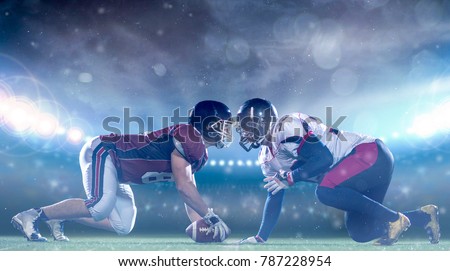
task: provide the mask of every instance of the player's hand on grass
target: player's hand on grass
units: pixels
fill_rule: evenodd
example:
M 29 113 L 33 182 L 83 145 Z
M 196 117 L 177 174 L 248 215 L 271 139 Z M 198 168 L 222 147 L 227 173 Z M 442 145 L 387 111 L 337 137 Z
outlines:
M 267 177 L 263 180 L 263 181 L 268 183 L 263 186 L 267 189 L 267 191 L 272 193 L 272 195 L 274 195 L 283 189 L 286 189 L 293 185 L 293 182 L 288 179 L 291 177 L 288 172 L 287 172 L 280 170 L 280 172 L 273 176 Z
M 216 238 L 216 236 L 219 236 L 221 241 L 224 241 L 230 233 L 230 230 L 228 226 L 222 220 L 219 216 L 214 213 L 212 208 L 209 208 L 207 213 L 203 218 L 210 226 L 207 233 L 213 232 L 214 233 L 213 238 Z
M 262 244 L 266 242 L 260 237 L 256 235 L 257 236 L 253 236 L 240 240 L 239 242 L 240 246 L 242 244 Z

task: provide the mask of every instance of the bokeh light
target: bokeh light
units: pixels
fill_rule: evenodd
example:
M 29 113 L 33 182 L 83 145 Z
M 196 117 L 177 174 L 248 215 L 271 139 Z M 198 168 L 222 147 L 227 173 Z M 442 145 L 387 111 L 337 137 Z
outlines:
M 85 135 L 84 131 L 81 128 L 77 127 L 71 127 L 67 132 L 67 141 L 72 144 L 74 145 L 78 145 L 83 142 Z
M 32 102 L 25 97 L 13 97 L 4 102 L 2 108 L 2 112 L 5 124 L 7 131 L 13 134 L 25 134 L 31 131 L 36 123 L 37 110 L 36 109 Z
M 40 136 L 44 138 L 52 138 L 56 133 L 59 125 L 58 121 L 55 116 L 52 115 L 47 113 L 40 113 L 38 117 L 35 129 L 36 133 Z

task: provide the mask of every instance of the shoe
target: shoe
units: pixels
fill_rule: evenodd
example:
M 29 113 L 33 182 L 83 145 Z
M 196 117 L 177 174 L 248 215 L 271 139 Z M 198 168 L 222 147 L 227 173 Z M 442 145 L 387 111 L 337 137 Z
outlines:
M 424 227 L 427 232 L 429 236 L 429 239 L 431 244 L 435 244 L 439 243 L 440 237 L 439 215 L 438 207 L 434 205 L 427 205 L 420 208 L 421 211 L 429 215 L 430 215 L 430 222 L 427 223 L 425 227 Z
M 387 232 L 386 235 L 374 242 L 374 245 L 379 245 L 386 246 L 391 245 L 397 242 L 401 234 L 409 228 L 411 224 L 409 220 L 404 214 L 400 213 L 398 213 L 399 217 L 396 221 L 390 222 L 388 222 Z
M 40 213 L 34 209 L 31 209 L 20 213 L 13 217 L 11 221 L 12 225 L 18 230 L 22 232 L 28 241 L 43 242 L 47 242 L 47 238 L 42 237 L 36 224 L 39 217 Z
M 63 241 L 68 242 L 69 240 L 69 238 L 68 237 L 64 235 L 64 221 L 62 220 L 47 220 L 49 221 L 45 221 L 45 222 L 48 226 L 55 241 Z

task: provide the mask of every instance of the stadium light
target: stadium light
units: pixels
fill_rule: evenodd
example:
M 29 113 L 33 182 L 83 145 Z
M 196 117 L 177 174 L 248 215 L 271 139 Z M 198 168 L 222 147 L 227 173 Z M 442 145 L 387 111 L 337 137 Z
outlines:
M 433 111 L 416 116 L 411 126 L 408 130 L 408 133 L 417 135 L 423 138 L 428 138 L 438 133 L 445 133 L 449 132 L 450 128 L 450 120 L 448 117 L 450 114 L 450 101 L 447 101 L 435 107 Z
M 76 145 L 81 143 L 84 137 L 84 133 L 82 129 L 77 127 L 71 127 L 67 132 L 67 141 L 72 144 Z
M 217 163 L 216 160 L 212 160 L 209 162 L 210 166 L 216 166 Z
M 48 113 L 41 113 L 38 117 L 36 125 L 35 130 L 38 135 L 42 137 L 47 138 L 54 136 L 56 134 L 58 127 L 58 120 L 52 115 Z
M 2 112 L 5 123 L 12 132 L 20 134 L 25 133 L 32 129 L 36 122 L 37 111 L 32 102 L 27 99 L 23 97 L 14 97 L 7 100 L 2 107 Z

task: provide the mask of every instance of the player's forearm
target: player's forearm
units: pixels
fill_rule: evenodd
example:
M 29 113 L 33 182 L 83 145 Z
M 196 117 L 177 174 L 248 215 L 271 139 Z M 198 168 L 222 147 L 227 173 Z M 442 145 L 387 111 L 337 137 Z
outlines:
M 273 196 L 270 192 L 267 197 L 264 209 L 261 223 L 260 228 L 257 235 L 266 242 L 277 223 L 279 216 L 281 212 L 284 196 L 284 190 L 283 190 Z
M 203 217 L 204 216 L 206 215 L 208 211 L 208 207 L 203 200 L 198 192 L 197 188 L 191 183 L 189 182 L 184 182 L 186 183 L 178 184 L 177 182 L 177 189 L 180 195 L 187 206 L 188 206 L 199 215 Z
M 198 220 L 202 218 L 202 216 L 201 216 L 190 207 L 186 204 L 185 203 L 185 208 L 188 216 L 191 222 L 193 222 Z

